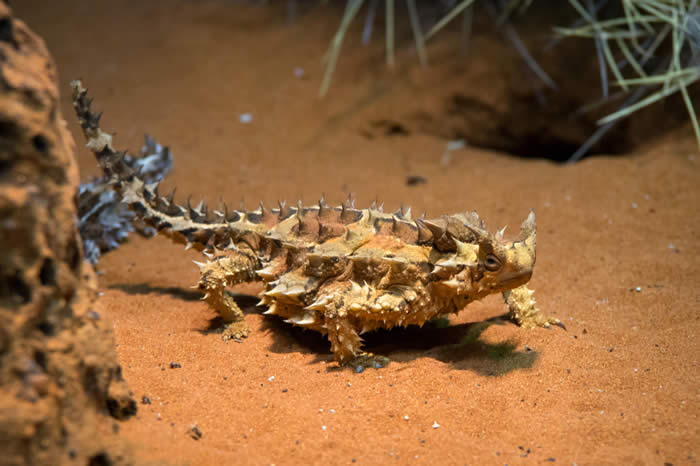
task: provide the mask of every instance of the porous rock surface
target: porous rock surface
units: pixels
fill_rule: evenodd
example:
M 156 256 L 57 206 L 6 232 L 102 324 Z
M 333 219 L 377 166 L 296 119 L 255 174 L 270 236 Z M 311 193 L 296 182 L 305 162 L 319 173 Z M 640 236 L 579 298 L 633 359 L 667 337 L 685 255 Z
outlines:
M 0 441 L 1 447 L 0 464 L 124 464 L 130 462 L 129 453 L 118 439 L 119 421 L 136 413 L 136 405 L 122 376 L 114 347 L 114 338 L 110 323 L 93 308 L 95 297 L 93 271 L 84 258 L 77 229 L 75 197 L 78 185 L 78 170 L 73 155 L 74 144 L 59 110 L 56 68 L 42 40 L 22 22 L 14 18 L 5 2 L 0 1 Z

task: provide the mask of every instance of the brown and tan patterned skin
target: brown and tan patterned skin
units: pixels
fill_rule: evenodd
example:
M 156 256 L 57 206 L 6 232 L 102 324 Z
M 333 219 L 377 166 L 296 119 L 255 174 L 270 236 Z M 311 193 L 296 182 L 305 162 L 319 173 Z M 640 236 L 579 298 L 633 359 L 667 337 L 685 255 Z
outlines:
M 536 241 L 535 214 L 531 211 L 523 223 L 518 237 L 511 241 L 504 239 L 502 230 L 492 235 L 475 212 L 444 216 L 438 219 L 412 219 L 410 209 L 387 214 L 377 205 L 358 210 L 351 199 L 337 207 L 328 206 L 323 199 L 316 206 L 289 206 L 284 203 L 271 210 L 262 205 L 255 211 L 208 210 L 203 204 L 181 206 L 173 202 L 173 197 L 158 195 L 157 184 L 146 185 L 122 160 L 123 154 L 112 149 L 112 136 L 99 128 L 99 116 L 91 111 L 87 92 L 79 81 L 73 81 L 73 103 L 88 143 L 106 174 L 113 177 L 117 191 L 141 218 L 175 241 L 203 252 L 208 259 L 198 264 L 201 274 L 198 286 L 205 294 L 205 299 L 227 322 L 223 339 L 240 339 L 250 332 L 242 312 L 225 288 L 241 282 L 262 281 L 264 285 L 260 304 L 267 307 L 265 314 L 278 315 L 288 323 L 327 334 L 336 360 L 341 364 L 359 368 L 385 366 L 389 359 L 363 352 L 361 334 L 380 328 L 423 324 L 436 317 L 458 312 L 471 302 L 495 293 L 502 293 L 512 318 L 523 327 L 549 327 L 553 324 L 563 326 L 558 319 L 543 316 L 536 307 L 532 292 L 525 285 L 531 277 L 535 263 Z

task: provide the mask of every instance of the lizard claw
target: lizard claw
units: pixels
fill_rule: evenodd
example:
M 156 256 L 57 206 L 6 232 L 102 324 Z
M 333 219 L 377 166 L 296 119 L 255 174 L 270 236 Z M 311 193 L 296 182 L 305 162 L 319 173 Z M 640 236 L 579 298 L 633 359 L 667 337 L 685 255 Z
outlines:
M 567 329 L 565 325 L 560 321 L 557 321 L 552 323 L 557 326 L 562 328 L 563 330 L 567 331 Z
M 552 330 L 552 325 L 554 325 L 560 327 L 566 331 L 567 329 L 565 325 L 558 319 L 556 319 L 552 318 L 552 319 L 547 320 L 540 324 L 539 325 L 544 327 L 549 330 Z
M 248 337 L 249 329 L 244 319 L 243 320 L 230 323 L 225 326 L 222 337 L 224 341 L 233 340 L 240 343 L 242 338 Z
M 363 353 L 356 356 L 346 363 L 345 365 L 352 368 L 357 373 L 361 373 L 367 368 L 373 368 L 377 369 L 385 367 L 389 364 L 390 360 L 386 356 L 375 355 L 371 353 Z

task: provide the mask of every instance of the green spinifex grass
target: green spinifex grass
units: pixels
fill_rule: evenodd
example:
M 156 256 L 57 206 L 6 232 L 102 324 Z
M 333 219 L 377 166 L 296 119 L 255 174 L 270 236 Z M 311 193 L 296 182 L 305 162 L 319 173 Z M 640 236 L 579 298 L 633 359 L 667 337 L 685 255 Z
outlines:
M 589 109 L 627 95 L 626 99 L 619 109 L 598 121 L 601 127 L 569 160 L 575 161 L 581 158 L 616 122 L 638 110 L 661 100 L 677 92 L 681 93 L 700 146 L 700 128 L 688 89 L 700 79 L 700 6 L 696 0 L 569 0 L 569 4 L 580 18 L 573 26 L 563 27 L 553 24 L 553 31 L 562 38 L 586 38 L 593 41 L 599 61 L 603 98 L 600 103 L 587 106 Z M 531 56 L 508 20 L 513 13 L 527 14 L 527 8 L 533 0 L 454 0 L 444 15 L 427 32 L 423 33 L 416 0 L 406 0 L 405 4 L 410 17 L 417 53 L 422 64 L 428 64 L 425 42 L 462 14 L 463 39 L 465 43 L 471 31 L 471 20 L 474 7 L 483 6 L 494 19 L 494 26 L 502 26 L 505 34 L 532 70 L 550 87 L 556 88 L 555 84 Z M 343 41 L 349 26 L 366 3 L 373 12 L 379 0 L 347 0 L 345 12 L 327 54 L 328 60 L 320 91 L 322 96 L 327 94 Z M 384 0 L 386 24 L 386 60 L 389 65 L 394 64 L 394 49 L 395 0 Z M 619 87 L 621 92 L 609 95 L 609 86 Z M 608 71 L 613 79 L 609 83 Z
M 700 8 L 695 0 L 620 0 L 621 14 L 617 17 L 598 19 L 588 1 L 587 9 L 577 0 L 568 1 L 584 21 L 583 26 L 553 29 L 559 34 L 568 37 L 583 37 L 592 39 L 596 42 L 601 64 L 601 78 L 606 96 L 608 86 L 604 72 L 608 68 L 614 76 L 613 84 L 626 92 L 637 86 L 639 98 L 629 101 L 615 112 L 597 122 L 604 127 L 638 110 L 661 100 L 677 92 L 682 94 L 699 146 L 700 142 L 700 131 L 693 103 L 690 98 L 688 87 L 700 80 Z M 586 152 L 579 150 L 572 156 L 571 161 L 578 160 Z

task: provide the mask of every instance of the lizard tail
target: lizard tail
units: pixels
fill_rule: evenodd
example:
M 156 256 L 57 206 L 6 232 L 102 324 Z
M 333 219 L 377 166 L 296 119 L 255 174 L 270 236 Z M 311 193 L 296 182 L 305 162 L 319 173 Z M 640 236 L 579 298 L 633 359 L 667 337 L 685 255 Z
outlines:
M 127 161 L 125 151 L 116 151 L 112 145 L 112 135 L 100 129 L 101 113 L 96 113 L 91 110 L 92 101 L 79 79 L 71 82 L 73 106 L 84 134 L 87 140 L 87 146 L 94 154 L 104 174 L 112 180 L 114 188 L 121 198 L 125 202 L 147 223 L 176 242 L 191 246 L 200 251 L 229 244 L 231 240 L 231 225 L 243 219 L 241 213 L 235 211 L 231 213 L 214 211 L 212 215 L 201 201 L 197 207 L 191 207 L 189 199 L 184 207 L 174 202 L 174 189 L 167 197 L 158 194 L 158 182 L 146 183 L 140 174 Z

